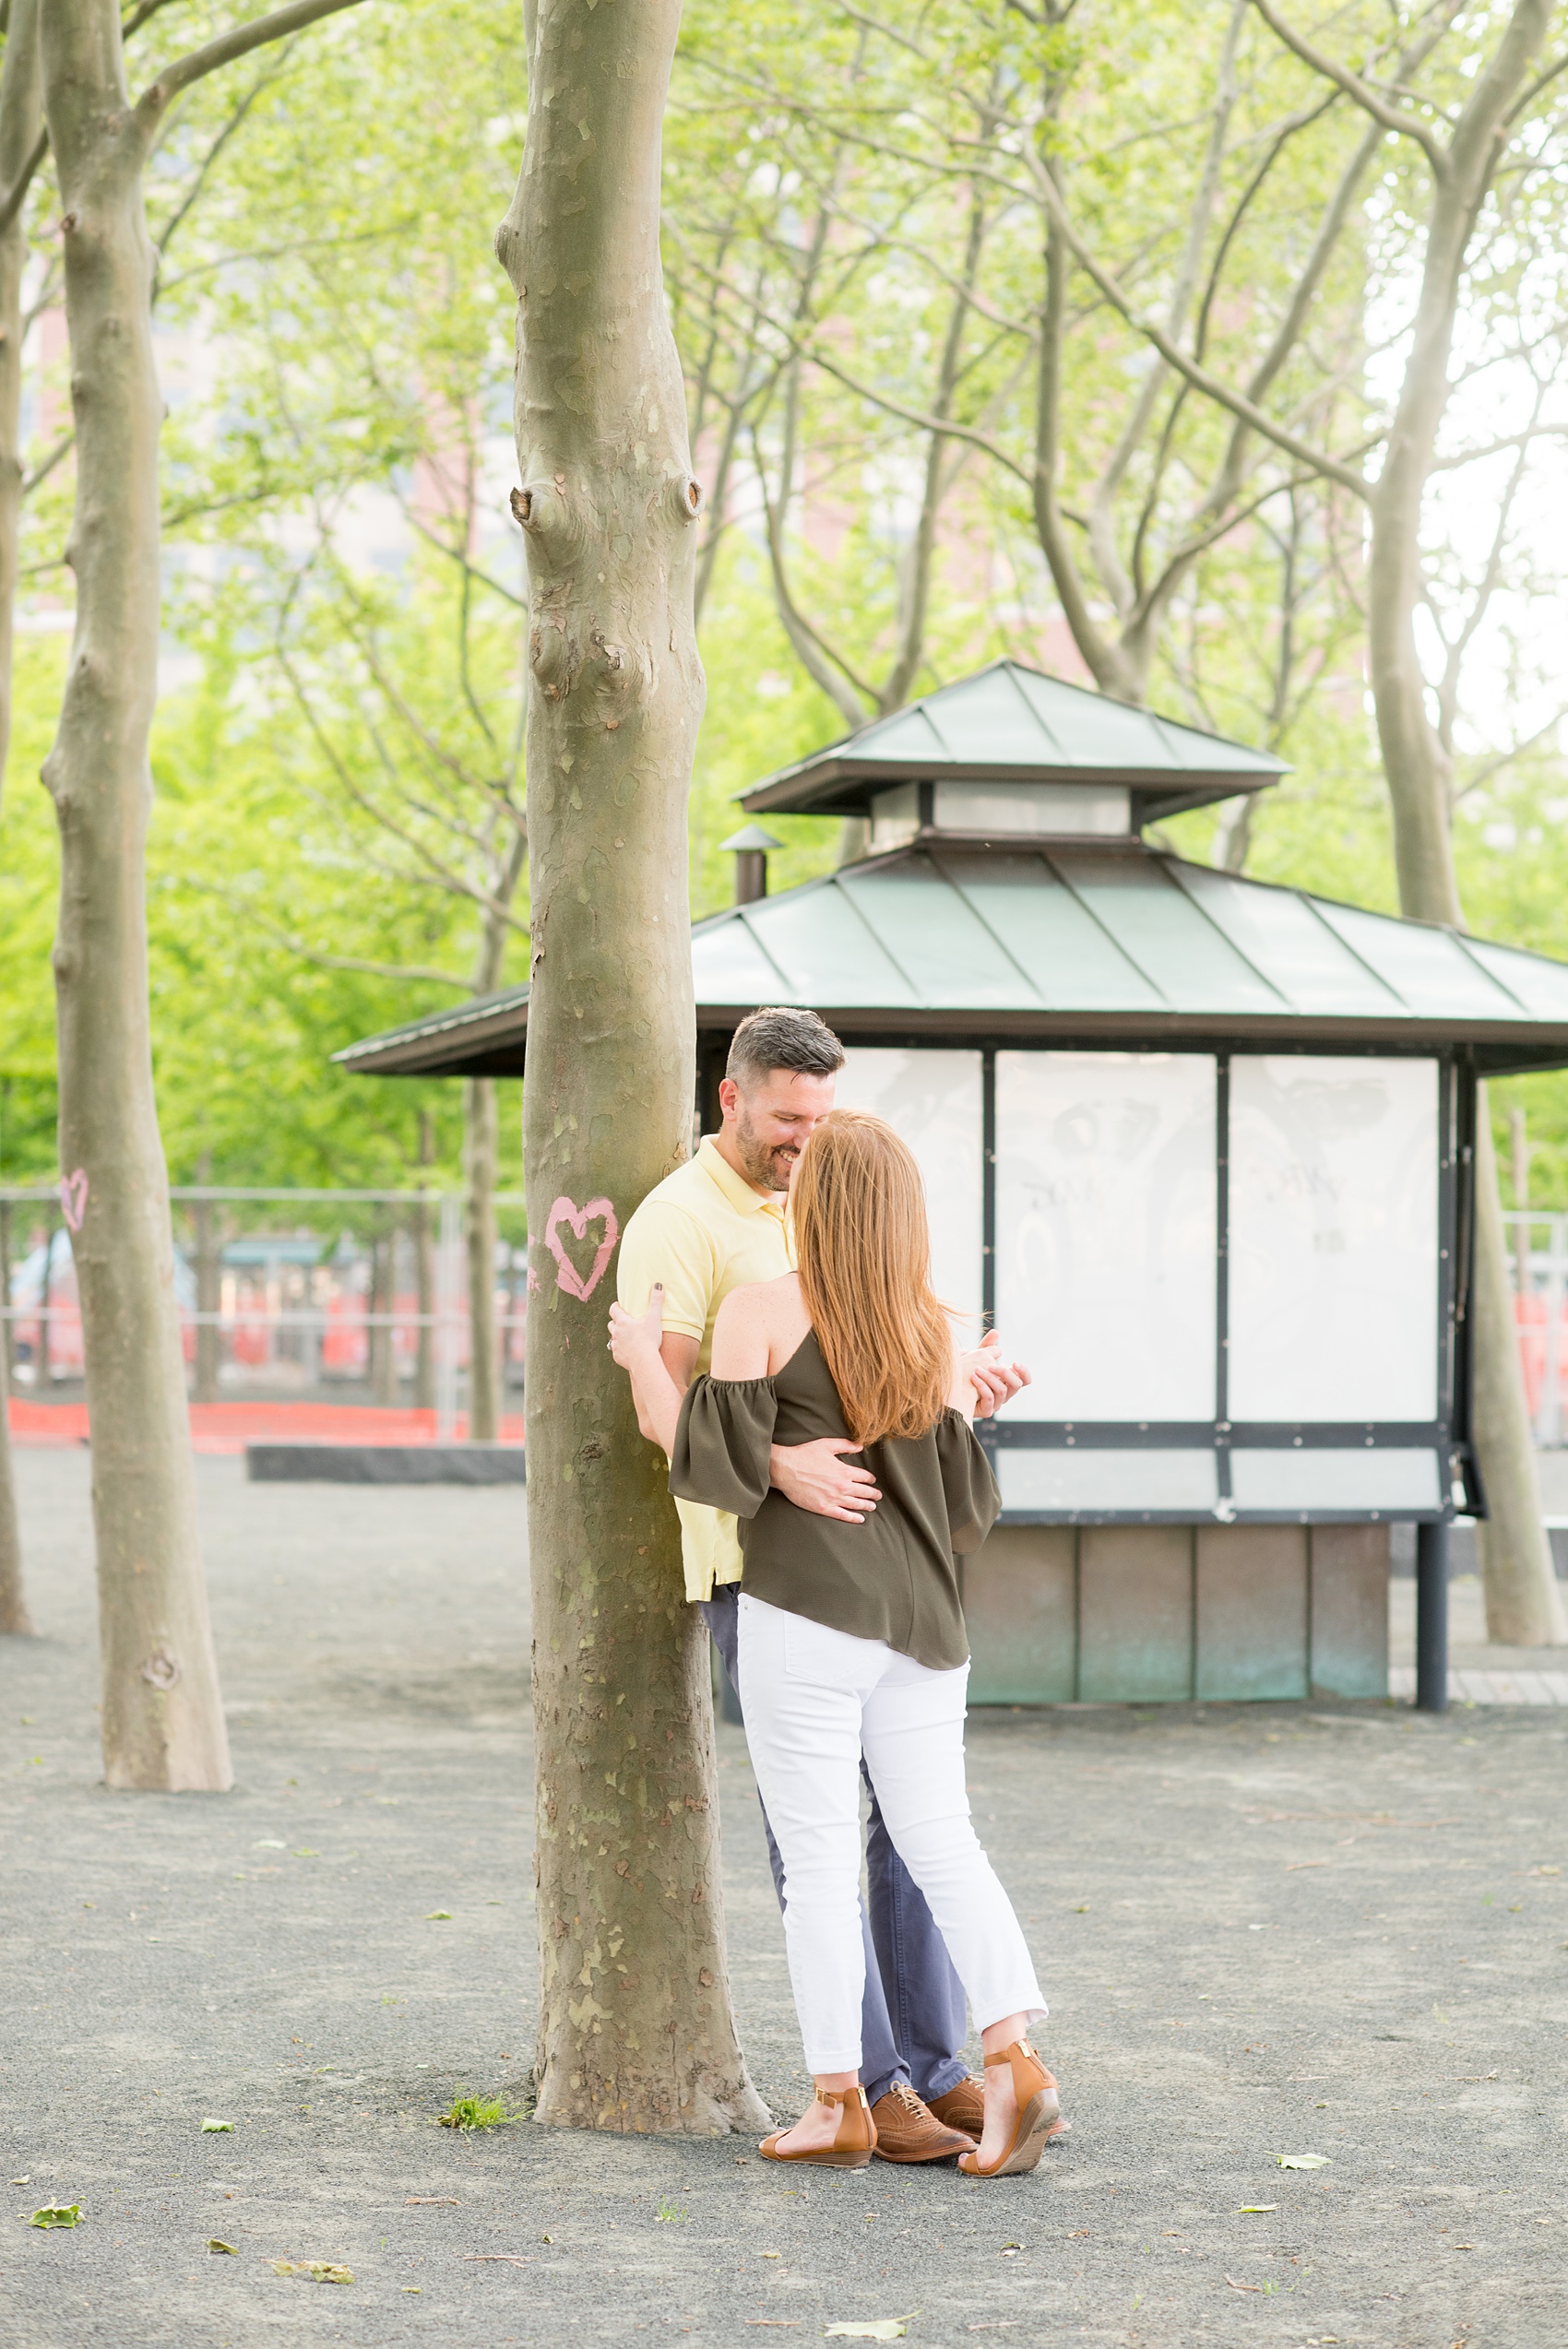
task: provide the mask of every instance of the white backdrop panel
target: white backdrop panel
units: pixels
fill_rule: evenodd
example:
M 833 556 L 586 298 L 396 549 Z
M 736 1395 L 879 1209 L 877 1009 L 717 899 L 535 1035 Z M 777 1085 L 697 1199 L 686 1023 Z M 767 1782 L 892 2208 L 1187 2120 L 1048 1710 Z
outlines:
M 938 1295 L 978 1334 L 982 1299 L 983 1199 L 982 1194 L 983 1096 L 981 1054 L 976 1050 L 849 1047 L 835 1095 L 838 1106 L 873 1111 L 892 1125 L 915 1156 L 924 1182 L 932 1233 L 932 1282 Z
M 1231 1062 L 1230 1128 L 1229 1411 L 1236 1419 L 1430 1421 L 1437 1410 L 1439 1082 L 1434 1061 L 1237 1054 Z
M 1028 1364 L 1034 1382 L 1005 1409 L 1013 1419 L 1087 1420 L 1206 1419 L 1215 1412 L 1216 1285 L 1216 1062 L 1206 1055 L 1009 1052 L 997 1053 L 997 1323 L 1003 1345 Z

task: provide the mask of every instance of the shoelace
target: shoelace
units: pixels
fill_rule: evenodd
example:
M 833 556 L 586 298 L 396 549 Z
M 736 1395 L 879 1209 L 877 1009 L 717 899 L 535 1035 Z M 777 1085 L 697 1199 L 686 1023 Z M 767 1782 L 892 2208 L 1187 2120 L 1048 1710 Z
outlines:
M 900 2081 L 895 2083 L 889 2093 L 894 2095 L 905 2109 L 917 2116 L 928 2110 L 908 2082 Z

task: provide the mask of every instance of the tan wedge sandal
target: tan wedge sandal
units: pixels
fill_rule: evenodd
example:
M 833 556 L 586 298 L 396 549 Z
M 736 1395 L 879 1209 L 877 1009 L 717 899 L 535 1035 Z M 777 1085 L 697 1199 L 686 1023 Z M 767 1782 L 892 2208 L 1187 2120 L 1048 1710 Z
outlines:
M 833 2145 L 802 2151 L 782 2152 L 776 2150 L 779 2139 L 787 2130 L 776 2131 L 760 2142 L 759 2151 L 764 2157 L 781 2163 L 801 2163 L 839 2168 L 860 2169 L 868 2166 L 877 2141 L 877 2129 L 863 2090 L 858 2086 L 843 2092 L 816 2091 L 816 2101 L 843 2108 Z
M 986 2069 L 1010 2063 L 1018 2109 L 1012 2139 L 998 2162 L 982 2166 L 977 2153 L 959 2155 L 957 2167 L 965 2174 L 977 2177 L 998 2177 L 1031 2172 L 1039 2164 L 1045 2142 L 1060 2130 L 1058 2082 L 1027 2043 L 1021 2040 L 985 2058 Z

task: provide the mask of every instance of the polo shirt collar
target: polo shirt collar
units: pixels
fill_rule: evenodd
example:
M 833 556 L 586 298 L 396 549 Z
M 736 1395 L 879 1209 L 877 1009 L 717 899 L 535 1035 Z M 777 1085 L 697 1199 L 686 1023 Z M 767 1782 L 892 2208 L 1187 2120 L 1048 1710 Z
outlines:
M 708 1176 L 734 1209 L 740 1213 L 759 1212 L 782 1213 L 781 1208 L 770 1194 L 760 1193 L 732 1168 L 719 1150 L 712 1136 L 704 1136 L 699 1145 L 698 1158 Z

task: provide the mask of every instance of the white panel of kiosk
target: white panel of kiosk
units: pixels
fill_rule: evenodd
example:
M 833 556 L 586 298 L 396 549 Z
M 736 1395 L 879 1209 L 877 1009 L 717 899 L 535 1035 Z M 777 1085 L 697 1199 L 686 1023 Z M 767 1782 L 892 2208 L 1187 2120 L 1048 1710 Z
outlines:
M 872 1111 L 891 1124 L 915 1155 L 924 1182 L 932 1235 L 932 1282 L 938 1294 L 966 1326 L 978 1336 L 983 1293 L 983 1087 L 981 1053 L 972 1050 L 849 1048 L 835 1093 L 837 1105 Z
M 1211 1419 L 1216 1411 L 1217 1263 L 1217 1062 L 1202 1054 L 999 1051 L 996 1056 L 996 1319 L 1002 1344 L 1030 1365 L 1033 1382 L 1005 1410 L 1014 1420 L 1139 1422 Z M 1106 1453 L 1098 1466 L 1107 1483 L 1105 1499 L 1081 1505 L 1118 1506 L 1113 1490 L 1128 1477 L 1129 1461 Z M 1039 1468 L 1004 1452 L 1002 1465 L 1021 1481 Z M 1008 1506 L 1032 1505 L 1011 1492 L 1004 1476 Z
M 1237 1054 L 1230 1063 L 1229 1240 L 1229 1417 L 1238 1420 L 1431 1422 L 1438 1411 L 1440 1091 L 1438 1063 L 1430 1060 Z

